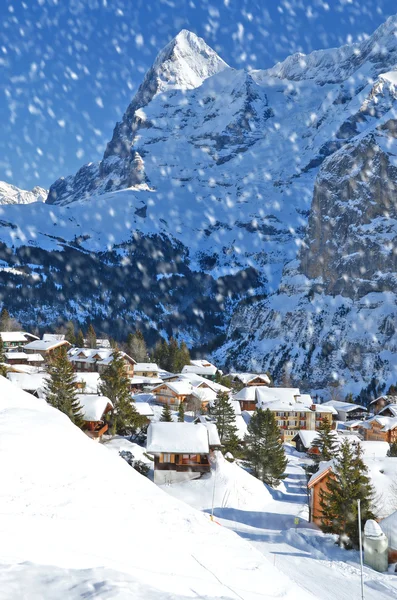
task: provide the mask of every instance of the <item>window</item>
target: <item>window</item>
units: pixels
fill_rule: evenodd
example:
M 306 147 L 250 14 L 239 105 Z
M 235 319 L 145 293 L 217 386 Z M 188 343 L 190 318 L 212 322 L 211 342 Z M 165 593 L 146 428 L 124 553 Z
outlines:
M 282 420 L 278 420 L 277 422 L 278 426 L 283 426 L 283 421 Z
M 170 463 L 171 461 L 171 455 L 172 454 L 167 453 L 163 454 L 163 462 L 166 463 Z

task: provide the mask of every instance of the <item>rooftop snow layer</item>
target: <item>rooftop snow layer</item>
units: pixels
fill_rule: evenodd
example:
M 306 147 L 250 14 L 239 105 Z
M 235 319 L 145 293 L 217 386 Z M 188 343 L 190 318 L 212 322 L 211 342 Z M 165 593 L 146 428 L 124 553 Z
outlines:
M 168 453 L 173 452 L 191 454 L 195 453 L 200 454 L 205 454 L 209 452 L 208 432 L 206 426 L 201 424 L 185 423 L 170 423 L 160 422 L 151 424 L 148 429 L 147 440 L 147 452 L 152 453 Z
M 112 402 L 105 396 L 94 394 L 77 394 L 77 398 L 81 406 L 83 415 L 83 421 L 89 421 L 96 422 L 101 421 L 104 414 L 109 404 L 113 408 Z

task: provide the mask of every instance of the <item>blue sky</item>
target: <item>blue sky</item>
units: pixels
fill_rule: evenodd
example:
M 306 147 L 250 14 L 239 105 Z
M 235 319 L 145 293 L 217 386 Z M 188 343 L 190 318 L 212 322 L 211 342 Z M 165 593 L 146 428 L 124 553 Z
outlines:
M 358 40 L 369 34 L 397 9 L 396 0 L 101 0 L 2 0 L 0 8 L 0 109 L 2 132 L 0 139 L 0 178 L 25 189 L 40 185 L 47 187 L 58 177 L 74 173 L 82 164 L 100 159 L 115 124 L 119 120 L 159 50 L 183 28 L 190 29 L 205 39 L 231 66 L 239 68 L 266 68 L 296 51 L 306 52 Z

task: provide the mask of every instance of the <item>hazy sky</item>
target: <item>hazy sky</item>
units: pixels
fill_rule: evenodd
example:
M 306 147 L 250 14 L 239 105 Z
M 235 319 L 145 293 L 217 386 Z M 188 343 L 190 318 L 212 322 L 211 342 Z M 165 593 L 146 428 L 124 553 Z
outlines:
M 396 0 L 107 0 L 1 0 L 0 5 L 0 110 L 2 129 L 0 140 L 0 178 L 26 189 L 39 184 L 47 188 L 57 177 L 74 173 L 82 164 L 100 159 L 115 124 L 119 120 L 159 50 L 184 27 L 202 36 L 231 66 L 238 68 L 266 68 L 296 51 L 306 52 L 362 39 L 397 11 Z

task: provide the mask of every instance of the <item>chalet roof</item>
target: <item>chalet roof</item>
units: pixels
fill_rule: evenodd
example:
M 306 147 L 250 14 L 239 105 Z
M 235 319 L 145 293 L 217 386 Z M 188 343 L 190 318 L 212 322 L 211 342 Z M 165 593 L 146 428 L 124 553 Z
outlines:
M 348 413 L 358 409 L 359 409 L 367 411 L 366 407 L 359 405 L 351 403 L 344 402 L 333 400 L 325 402 L 320 406 L 330 406 L 334 407 L 337 411 L 338 412 L 343 412 Z
M 252 373 L 242 373 L 238 372 L 236 373 L 230 373 L 230 375 L 233 379 L 237 379 L 243 383 L 245 385 L 246 385 L 250 382 L 258 378 L 262 379 L 266 384 L 270 384 L 270 379 L 267 374 L 263 373 L 258 374 Z
M 214 446 L 221 446 L 219 435 L 216 424 L 208 421 L 204 423 L 204 424 L 207 429 L 208 432 L 209 446 L 213 447 Z
M 197 387 L 204 385 L 208 386 L 210 388 L 216 392 L 221 391 L 230 392 L 230 388 L 229 388 L 211 380 L 206 379 L 206 378 L 194 373 L 182 373 L 178 376 L 180 380 L 186 380 L 190 382 L 192 386 Z
M 157 377 L 138 376 L 134 375 L 134 377 L 130 378 L 130 381 L 131 385 L 155 385 L 155 386 L 159 385 L 164 382 L 161 379 Z
M 153 393 L 149 392 L 147 393 L 141 393 L 133 394 L 132 397 L 135 401 L 136 403 L 141 402 L 152 402 L 156 400 L 156 396 Z
M 20 331 L 16 332 L 0 332 L 3 342 L 16 342 L 14 343 L 22 342 L 20 343 L 26 342 L 30 339 L 38 340 L 39 338 L 36 336 L 32 334 L 26 332 Z
M 7 372 L 7 379 L 12 383 L 19 388 L 24 390 L 35 391 L 43 387 L 48 376 L 47 372 L 37 373 L 23 373 Z
M 147 439 L 147 452 L 154 453 L 167 453 L 171 452 L 191 454 L 209 454 L 209 444 L 208 431 L 205 425 L 201 424 L 175 422 L 171 423 L 157 422 L 159 423 L 151 423 L 148 428 Z
M 134 368 L 136 372 L 158 372 L 159 368 L 157 364 L 155 363 L 136 363 Z
M 241 401 L 247 401 L 264 403 L 272 401 L 276 401 L 283 400 L 292 403 L 296 403 L 296 396 L 300 396 L 300 392 L 298 388 L 278 388 L 274 387 L 272 388 L 265 386 L 249 386 L 244 388 L 235 395 L 234 399 Z
M 163 382 L 158 386 L 157 386 L 152 390 L 154 393 L 162 387 L 165 386 L 178 395 L 190 395 L 193 389 L 192 385 L 187 381 L 176 381 L 174 382 Z
M 27 360 L 27 358 L 29 355 L 23 352 L 15 352 L 11 351 L 9 352 L 5 352 L 5 356 L 7 360 L 11 359 L 18 360 Z
M 327 406 L 323 404 L 314 404 L 313 406 L 315 407 L 315 411 L 319 413 L 324 413 L 329 414 L 329 413 L 333 414 L 337 414 L 337 410 L 332 406 Z M 298 399 L 300 400 L 302 397 L 302 396 Z
M 318 471 L 311 476 L 308 483 L 308 487 L 311 488 L 314 484 L 322 479 L 326 474 L 332 470 L 333 459 L 329 461 L 322 461 L 319 463 L 319 467 Z
M 69 360 L 72 362 L 80 362 L 85 363 L 106 365 L 110 363 L 113 359 L 113 349 L 101 348 L 76 348 L 71 348 L 68 352 Z M 134 360 L 130 356 L 123 352 L 119 353 L 128 361 L 131 363 L 136 364 Z
M 43 334 L 42 339 L 44 341 L 54 341 L 52 342 L 60 341 L 64 341 L 65 339 L 65 335 L 63 334 L 52 334 L 46 333 L 48 334 Z
M 35 340 L 25 345 L 24 346 L 24 350 L 48 351 L 63 345 L 67 345 L 70 346 L 69 342 L 65 340 L 62 341 L 58 340 L 50 340 L 46 341 L 42 340 Z
M 189 374 L 190 373 L 202 375 L 208 375 L 212 376 L 215 375 L 218 369 L 213 365 L 205 361 L 191 361 L 191 365 L 185 365 L 182 370 L 182 374 L 183 373 Z
M 397 404 L 391 403 L 393 404 L 389 404 L 386 406 L 380 411 L 379 411 L 378 415 L 382 415 L 382 413 L 389 411 L 391 412 L 393 417 L 397 417 Z
M 203 402 L 213 402 L 216 398 L 217 395 L 216 392 L 209 388 L 198 387 L 194 387 L 192 390 L 191 395 L 196 398 L 202 401 Z
M 154 413 L 152 408 L 149 403 L 145 402 L 135 402 L 134 406 L 139 415 L 147 417 L 153 417 Z
M 371 405 L 383 400 L 390 403 L 395 403 L 397 399 L 397 397 L 394 395 L 382 395 L 373 400 L 369 403 Z
M 82 408 L 83 418 L 84 421 L 88 421 L 95 422 L 101 421 L 106 410 L 109 406 L 113 409 L 113 404 L 108 397 L 95 394 L 76 394 L 77 398 Z
M 397 426 L 397 417 L 390 417 L 377 415 L 369 419 L 362 424 L 365 429 L 369 429 L 372 427 L 372 423 L 377 422 L 381 427 L 381 431 L 386 432 L 395 429 Z
M 33 353 L 35 354 L 26 354 L 28 364 L 30 362 L 44 362 L 45 359 L 44 359 L 42 355 L 38 353 Z
M 308 449 L 312 446 L 314 441 L 318 436 L 318 432 L 313 430 L 299 430 L 296 435 L 295 438 L 299 437 L 304 447 Z

